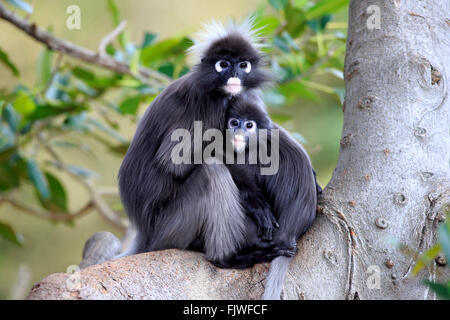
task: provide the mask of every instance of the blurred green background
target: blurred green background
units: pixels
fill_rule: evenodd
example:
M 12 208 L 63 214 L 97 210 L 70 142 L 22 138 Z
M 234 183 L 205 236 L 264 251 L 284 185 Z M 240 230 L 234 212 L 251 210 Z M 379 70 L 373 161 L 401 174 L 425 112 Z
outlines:
M 200 28 L 202 23 L 214 19 L 224 21 L 231 16 L 239 20 L 256 11 L 261 15 L 261 24 L 274 25 L 267 33 L 268 40 L 273 46 L 267 52 L 273 68 L 280 67 L 291 75 L 269 91 L 266 100 L 273 118 L 300 139 L 311 157 L 321 185 L 325 186 L 329 180 L 337 161 L 343 116 L 342 111 L 343 81 L 341 75 L 344 55 L 347 14 L 347 1 L 327 1 L 337 4 L 316 14 L 310 9 L 324 1 L 274 1 L 256 0 L 242 1 L 170 0 L 166 1 L 116 0 L 121 19 L 127 21 L 127 41 L 140 44 L 145 32 L 158 33 L 157 42 L 169 38 L 189 36 Z M 0 222 L 12 228 L 18 241 L 22 241 L 21 247 L 0 236 L 0 299 L 19 298 L 35 283 L 50 273 L 66 272 L 67 268 L 80 262 L 83 245 L 89 236 L 100 230 L 107 230 L 121 236 L 121 231 L 103 218 L 94 210 L 71 223 L 58 223 L 35 217 L 15 208 L 9 204 L 0 202 Z M 28 2 L 35 7 L 30 19 L 44 29 L 51 28 L 53 34 L 95 51 L 102 38 L 114 28 L 114 18 L 107 1 L 71 0 L 41 0 Z M 0 20 L 0 48 L 20 71 L 20 77 L 13 77 L 12 72 L 0 63 L 0 99 L 16 107 L 18 98 L 10 95 L 19 85 L 35 89 L 42 68 L 43 46 L 5 21 Z M 95 172 L 95 186 L 116 188 L 118 171 L 123 155 L 117 152 L 111 152 L 110 145 L 81 131 L 74 130 L 64 135 L 64 142 L 79 146 L 75 148 L 60 148 L 58 152 L 62 160 Z M 74 182 L 70 174 L 53 169 L 47 169 L 57 177 L 65 190 L 67 209 L 74 211 L 89 200 L 89 194 L 83 186 Z M 115 131 L 128 141 L 134 134 L 137 116 L 108 111 Z M 30 206 L 38 207 L 43 205 L 36 195 L 36 182 L 30 178 L 31 183 L 26 181 L 14 190 L 15 198 Z M 96 98 L 89 102 L 89 113 L 95 114 L 94 109 L 101 107 L 105 100 L 117 105 L 135 89 L 125 88 L 120 87 L 107 92 L 101 100 Z M 74 4 L 81 8 L 81 30 L 70 30 L 66 27 L 67 7 Z M 67 69 L 82 66 L 102 76 L 106 71 L 64 56 L 62 65 Z M 142 114 L 156 92 L 140 100 L 138 114 Z M 158 61 L 144 65 L 164 73 L 168 64 Z M 49 159 L 47 155 L 36 154 L 36 160 L 40 165 Z M 181 53 L 167 55 L 167 61 L 176 61 Z M 23 16 L 27 15 L 8 3 L 8 7 Z M 117 199 L 110 202 L 112 208 L 118 207 Z M 102 139 L 110 139 L 106 130 Z M 291 81 L 300 74 L 299 81 Z M 169 75 L 176 77 L 172 69 Z

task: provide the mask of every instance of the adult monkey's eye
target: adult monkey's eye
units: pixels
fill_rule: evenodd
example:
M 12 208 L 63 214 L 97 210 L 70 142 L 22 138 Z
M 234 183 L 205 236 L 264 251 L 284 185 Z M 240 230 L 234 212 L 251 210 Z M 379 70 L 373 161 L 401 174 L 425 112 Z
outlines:
M 228 61 L 224 60 L 220 60 L 216 62 L 215 67 L 216 71 L 218 72 L 222 72 L 223 70 L 228 68 L 230 64 L 229 63 Z
M 238 120 L 234 118 L 233 118 L 229 120 L 229 127 L 231 128 L 235 128 L 239 126 L 239 120 Z
M 245 71 L 246 73 L 250 73 L 251 69 L 251 63 L 249 61 L 239 62 L 239 67 Z

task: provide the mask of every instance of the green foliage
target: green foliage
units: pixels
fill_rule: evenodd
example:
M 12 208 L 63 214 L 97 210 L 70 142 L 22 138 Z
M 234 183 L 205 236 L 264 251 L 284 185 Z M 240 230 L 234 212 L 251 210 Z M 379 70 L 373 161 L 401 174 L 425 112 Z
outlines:
M 140 98 L 139 96 L 134 96 L 136 97 L 131 97 L 126 99 L 120 104 L 119 109 L 123 114 L 129 114 L 133 115 L 136 114 L 137 111 L 139 106 Z
M 92 169 L 80 167 L 69 161 L 63 165 L 59 155 L 61 148 L 83 149 L 81 145 L 69 141 L 64 138 L 71 133 L 93 138 L 104 145 L 113 154 L 122 158 L 131 142 L 120 134 L 120 121 L 113 120 L 125 117 L 132 122 L 138 122 L 141 106 L 148 105 L 169 82 L 189 72 L 190 67 L 186 61 L 186 49 L 192 45 L 192 40 L 186 36 L 178 36 L 160 40 L 156 33 L 149 31 L 144 33 L 139 43 L 131 43 L 128 31 L 124 29 L 116 40 L 106 46 L 106 53 L 109 57 L 129 64 L 131 74 L 122 74 L 66 59 L 44 47 L 37 62 L 35 85 L 31 87 L 19 83 L 13 90 L 0 90 L 0 197 L 7 197 L 14 191 L 26 186 L 33 187 L 40 210 L 63 214 L 68 212 L 68 189 L 57 175 L 62 169 L 72 176 L 82 179 L 91 179 L 97 175 Z M 268 0 L 267 4 L 255 12 L 256 27 L 260 27 L 265 40 L 264 51 L 268 58 L 268 66 L 277 76 L 277 85 L 265 92 L 264 99 L 271 109 L 273 120 L 281 124 L 293 118 L 281 109 L 299 100 L 319 101 L 318 91 L 332 95 L 338 103 L 343 94 L 343 83 L 341 79 L 338 89 L 314 82 L 315 76 L 343 69 L 346 24 L 333 24 L 333 14 L 346 5 L 349 1 L 335 0 Z M 105 4 L 114 28 L 122 22 L 119 9 L 114 0 L 106 0 Z M 16 77 L 20 77 L 20 71 L 13 63 L 6 52 L 0 49 L 0 68 L 6 68 Z M 0 223 L 0 236 L 19 244 L 18 238 L 10 226 Z M 11 5 L 26 12 L 32 12 L 31 6 L 22 0 L 7 0 Z M 158 79 L 144 79 L 139 71 L 146 68 L 159 75 Z M 300 133 L 293 133 L 296 139 L 306 142 Z
M 341 9 L 343 7 L 348 5 L 349 1 L 350 0 L 320 0 L 313 6 L 309 8 L 306 12 L 306 17 L 309 21 L 310 20 L 322 17 L 329 15 L 337 10 Z
M 52 69 L 51 71 L 52 66 L 53 52 L 45 48 L 41 53 L 38 60 L 37 67 L 37 84 L 36 84 L 38 88 L 43 87 L 48 83 L 51 77 Z
M 12 242 L 17 245 L 21 246 L 23 242 L 23 240 L 22 236 L 14 231 L 11 227 L 11 226 L 0 221 L 0 237 L 1 237 Z
M 418 272 L 428 265 L 429 265 L 442 251 L 444 255 L 447 262 L 450 258 L 450 203 L 445 206 L 447 218 L 446 216 L 446 223 L 441 224 L 438 229 L 438 243 L 420 255 L 412 272 L 413 275 L 417 275 Z M 450 280 L 444 283 L 425 281 L 425 284 L 431 288 L 441 299 L 450 300 Z M 446 267 L 449 267 L 448 262 Z
M 68 212 L 67 201 L 67 196 L 64 187 L 61 183 L 57 177 L 48 172 L 44 172 L 44 177 L 47 182 L 50 196 L 47 198 L 42 197 L 41 194 L 38 194 L 39 199 L 42 206 L 48 210 L 53 212 L 64 213 Z
M 437 295 L 439 297 L 442 299 L 446 300 L 450 300 L 450 281 L 449 281 L 446 283 L 434 283 L 429 281 L 425 281 L 425 284 L 429 286 Z
M 26 164 L 28 176 L 30 180 L 38 192 L 40 198 L 41 198 L 45 201 L 49 200 L 51 195 L 49 186 L 46 178 L 41 171 L 41 170 L 35 160 L 31 159 L 27 159 L 29 160 L 26 160 Z
M 1 62 L 9 68 L 13 75 L 17 77 L 19 76 L 19 72 L 17 68 L 10 60 L 6 52 L 4 52 L 0 47 L 0 62 Z

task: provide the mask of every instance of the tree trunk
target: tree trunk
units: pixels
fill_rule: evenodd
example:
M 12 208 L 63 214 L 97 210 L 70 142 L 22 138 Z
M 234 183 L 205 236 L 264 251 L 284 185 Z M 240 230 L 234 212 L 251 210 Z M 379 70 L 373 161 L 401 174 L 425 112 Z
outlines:
M 330 182 L 326 188 L 320 206 L 321 214 L 312 229 L 300 244 L 300 253 L 292 267 L 284 290 L 288 298 L 329 299 L 430 299 L 435 297 L 423 284 L 424 277 L 434 281 L 437 275 L 445 272 L 445 268 L 434 266 L 415 278 L 411 276 L 414 259 L 409 251 L 421 252 L 435 243 L 437 223 L 442 219 L 444 203 L 450 203 L 450 145 L 449 130 L 450 108 L 447 87 L 450 57 L 449 26 L 445 14 L 449 12 L 449 1 L 381 1 L 370 3 L 356 0 L 350 2 L 348 36 L 345 68 L 346 92 L 344 107 L 344 122 L 339 160 Z M 370 4 L 377 5 L 381 16 L 380 28 L 369 30 L 368 25 L 373 26 L 373 10 L 366 11 Z M 411 250 L 401 250 L 393 242 L 401 242 L 401 248 Z
M 449 21 L 445 16 L 450 10 L 449 1 L 415 0 L 372 1 L 369 5 L 366 1 L 354 0 L 350 2 L 345 74 L 346 84 L 346 96 L 344 106 L 344 123 L 338 164 L 319 204 L 319 215 L 312 228 L 299 242 L 299 252 L 291 265 L 284 287 L 283 299 L 435 299 L 435 295 L 422 283 L 424 279 L 437 280 L 441 277 L 449 277 L 447 269 L 434 264 L 414 278 L 411 273 L 417 255 L 435 243 L 438 223 L 444 219 L 444 206 L 450 204 L 450 138 L 449 134 L 450 106 L 447 87 L 449 77 L 450 57 Z M 231 271 L 210 271 L 201 281 L 191 282 L 198 277 L 197 270 L 207 268 L 208 263 L 195 254 L 195 268 L 182 267 L 183 277 L 175 276 L 162 257 L 148 266 L 149 254 L 154 258 L 160 254 L 151 253 L 91 267 L 80 272 L 95 282 L 102 283 L 105 270 L 121 273 L 122 283 L 116 281 L 116 298 L 128 298 L 131 289 L 134 297 L 181 298 L 252 298 L 259 297 L 265 272 L 258 266 L 253 269 L 235 272 L 240 276 L 239 281 L 230 281 L 227 288 L 235 286 L 238 291 L 224 290 L 224 272 L 229 277 Z M 30 298 L 47 298 L 58 279 L 54 276 L 32 290 Z M 168 260 L 186 266 L 186 254 L 172 249 Z M 94 293 L 86 294 L 77 297 L 92 298 L 109 297 L 100 286 L 93 286 L 98 290 Z M 148 281 L 127 281 L 143 274 L 142 269 L 150 267 L 160 271 L 146 274 Z M 378 11 L 381 17 L 379 28 L 375 25 Z M 148 290 L 156 290 L 158 294 L 148 296 Z M 128 260 L 134 262 L 129 266 L 123 262 Z

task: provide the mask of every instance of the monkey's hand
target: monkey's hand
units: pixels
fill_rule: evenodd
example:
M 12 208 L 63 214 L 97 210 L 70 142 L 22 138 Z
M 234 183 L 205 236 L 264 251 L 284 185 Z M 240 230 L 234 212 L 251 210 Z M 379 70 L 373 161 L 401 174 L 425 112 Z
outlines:
M 269 206 L 254 208 L 248 210 L 250 214 L 256 223 L 258 231 L 258 236 L 264 241 L 268 241 L 268 242 L 272 240 L 273 234 L 275 228 L 279 228 L 279 225 L 274 216 Z

